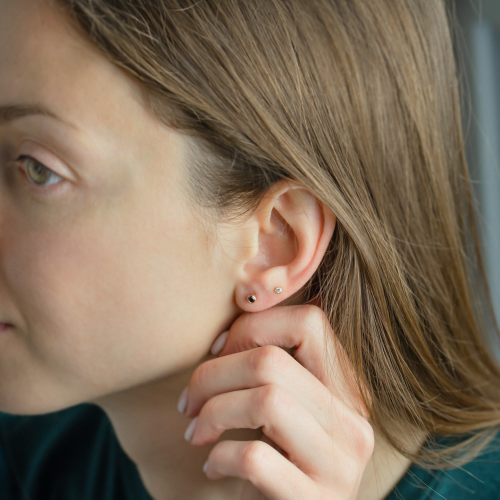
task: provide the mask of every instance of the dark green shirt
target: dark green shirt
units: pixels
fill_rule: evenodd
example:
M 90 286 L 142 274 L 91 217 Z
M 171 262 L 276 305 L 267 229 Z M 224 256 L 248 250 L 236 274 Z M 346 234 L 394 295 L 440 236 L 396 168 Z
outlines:
M 142 484 L 136 467 L 121 449 L 108 419 L 100 409 L 92 405 L 81 405 L 49 415 L 25 417 L 0 414 L 0 500 L 152 500 Z M 428 471 L 412 466 L 386 500 L 471 500 L 487 500 L 500 499 L 500 450 L 488 452 L 462 468 L 445 471 Z

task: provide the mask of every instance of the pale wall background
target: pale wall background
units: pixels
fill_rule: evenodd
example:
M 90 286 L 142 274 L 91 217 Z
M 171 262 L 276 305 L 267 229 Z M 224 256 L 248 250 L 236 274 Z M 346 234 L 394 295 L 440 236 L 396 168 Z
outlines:
M 455 10 L 459 26 L 455 47 L 457 58 L 464 78 L 466 102 L 464 117 L 464 126 L 469 164 L 479 205 L 479 210 L 482 228 L 483 246 L 497 320 L 500 320 L 500 0 L 448 0 L 449 7 Z M 495 348 L 500 361 L 500 348 Z

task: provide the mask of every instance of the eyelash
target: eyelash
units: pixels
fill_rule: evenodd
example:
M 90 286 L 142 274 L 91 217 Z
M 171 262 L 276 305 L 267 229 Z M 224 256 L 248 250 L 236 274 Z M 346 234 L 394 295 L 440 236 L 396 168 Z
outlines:
M 20 155 L 14 163 L 20 164 L 20 167 L 28 181 L 32 184 L 38 187 L 48 187 L 56 184 L 60 184 L 60 181 L 64 180 L 64 178 L 60 176 L 34 158 L 30 156 L 26 155 Z M 42 166 L 44 171 L 47 171 L 52 175 L 48 178 L 56 177 L 59 182 L 53 182 L 42 184 L 40 184 L 32 180 L 28 173 L 26 165 L 27 160 L 33 162 L 37 165 Z

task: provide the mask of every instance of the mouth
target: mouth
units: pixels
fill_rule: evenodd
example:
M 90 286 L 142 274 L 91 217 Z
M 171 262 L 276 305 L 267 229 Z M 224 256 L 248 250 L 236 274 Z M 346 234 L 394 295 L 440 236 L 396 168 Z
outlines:
M 13 327 L 13 325 L 6 323 L 0 323 L 0 334 L 5 333 L 6 333 L 12 329 Z

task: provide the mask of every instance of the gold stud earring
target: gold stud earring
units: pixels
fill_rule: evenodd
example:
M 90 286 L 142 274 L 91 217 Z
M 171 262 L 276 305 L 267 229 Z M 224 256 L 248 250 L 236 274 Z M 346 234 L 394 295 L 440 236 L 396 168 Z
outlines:
M 282 288 L 278 287 L 277 286 L 274 290 L 275 293 L 280 294 L 282 292 Z
M 249 303 L 254 303 L 257 299 L 255 295 L 248 295 L 247 298 L 246 298 Z

